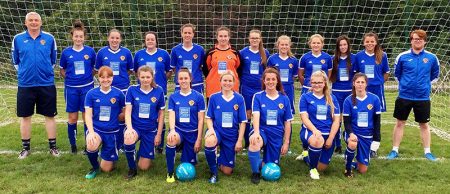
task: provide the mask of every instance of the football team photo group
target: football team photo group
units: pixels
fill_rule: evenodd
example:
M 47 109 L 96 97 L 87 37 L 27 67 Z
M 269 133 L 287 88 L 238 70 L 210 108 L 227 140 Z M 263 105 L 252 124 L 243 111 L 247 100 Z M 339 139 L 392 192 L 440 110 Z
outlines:
M 428 164 L 439 162 L 439 155 L 434 155 L 431 149 L 431 112 L 435 107 L 430 98 L 434 84 L 440 77 L 441 65 L 437 56 L 425 48 L 431 39 L 426 29 L 410 27 L 408 34 L 408 47 L 401 48 L 400 54 L 388 57 L 377 32 L 368 31 L 363 34 L 361 43 L 346 33 L 336 37 L 325 37 L 320 33 L 309 33 L 306 43 L 297 43 L 289 36 L 278 33 L 272 54 L 267 47 L 264 28 L 256 27 L 246 33 L 245 46 L 239 51 L 232 44 L 234 26 L 219 26 L 214 32 L 213 47 L 207 48 L 195 42 L 196 24 L 190 23 L 179 24 L 178 43 L 172 48 L 160 48 L 159 32 L 149 31 L 142 35 L 143 49 L 132 51 L 123 45 L 121 31 L 112 27 L 105 33 L 107 44 L 97 50 L 86 44 L 89 32 L 82 19 L 72 18 L 72 27 L 67 30 L 70 45 L 61 45 L 51 33 L 43 30 L 43 20 L 38 12 L 28 12 L 24 18 L 25 30 L 13 37 L 11 48 L 11 60 L 17 74 L 17 113 L 20 129 L 21 149 L 16 160 L 25 161 L 34 156 L 31 142 L 41 142 L 41 138 L 31 139 L 32 125 L 45 125 L 48 142 L 48 151 L 51 156 L 58 157 L 84 155 L 80 162 L 86 170 L 75 175 L 91 181 L 127 166 L 121 177 L 131 182 L 143 174 L 150 174 L 169 184 L 194 180 L 198 171 L 206 171 L 207 179 L 197 179 L 193 182 L 204 181 L 211 184 L 220 184 L 223 177 L 236 176 L 237 166 L 245 162 L 247 184 L 260 184 L 261 180 L 282 182 L 282 177 L 289 173 L 307 176 L 313 181 L 327 179 L 329 166 L 338 165 L 342 179 L 358 179 L 371 173 L 370 167 L 379 157 L 394 163 L 403 157 L 400 143 L 414 140 L 403 138 L 408 119 L 418 129 L 413 132 L 421 139 L 416 143 L 422 150 L 416 150 Z M 394 98 L 386 98 L 386 81 L 393 78 L 398 86 Z M 293 160 L 289 164 L 306 165 L 308 170 L 303 172 L 291 172 L 288 165 L 281 165 L 281 160 Z M 58 100 L 55 79 L 58 73 L 64 80 L 63 94 L 64 101 Z M 58 126 L 56 116 L 62 114 L 56 110 L 64 103 L 66 124 Z M 293 53 L 292 44 L 308 44 L 309 50 L 303 53 Z M 394 123 L 387 129 L 382 118 L 390 117 Z M 57 141 L 69 144 L 69 150 L 59 149 Z M 43 115 L 43 122 L 32 120 L 34 114 Z M 325 38 L 335 43 L 325 50 Z M 164 168 L 165 173 L 155 173 L 151 168 Z M 382 135 L 381 129 L 392 135 L 392 140 Z M 378 151 L 381 145 L 390 148 L 389 152 Z M 389 102 L 394 105 L 390 114 L 386 113 Z M 344 160 L 344 165 L 337 164 L 336 160 Z M 351 50 L 360 44 L 362 50 Z M 199 166 L 199 160 L 206 161 Z

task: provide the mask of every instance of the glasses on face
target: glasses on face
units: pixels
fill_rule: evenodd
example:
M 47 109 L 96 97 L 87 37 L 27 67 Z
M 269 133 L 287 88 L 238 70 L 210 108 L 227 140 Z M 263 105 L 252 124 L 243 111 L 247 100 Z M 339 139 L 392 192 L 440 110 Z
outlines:
M 324 84 L 324 82 L 311 82 L 312 85 L 320 85 Z
M 423 39 L 419 38 L 414 38 L 411 40 L 416 41 L 423 41 Z

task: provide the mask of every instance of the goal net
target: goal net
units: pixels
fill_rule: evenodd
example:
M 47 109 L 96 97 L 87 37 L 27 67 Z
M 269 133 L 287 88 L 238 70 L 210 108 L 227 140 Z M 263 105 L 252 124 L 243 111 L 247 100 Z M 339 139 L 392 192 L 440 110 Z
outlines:
M 299 59 L 303 53 L 308 52 L 307 38 L 313 34 L 320 33 L 325 37 L 325 52 L 333 53 L 336 38 L 344 33 L 351 38 L 353 43 L 352 48 L 354 52 L 363 49 L 361 39 L 364 33 L 374 30 L 379 36 L 384 50 L 388 55 L 390 67 L 393 68 L 394 59 L 397 55 L 410 47 L 408 36 L 411 30 L 421 28 L 428 32 L 428 40 L 427 49 L 437 55 L 441 63 L 441 72 L 439 81 L 433 85 L 432 96 L 432 126 L 437 129 L 449 131 L 450 119 L 450 97 L 449 93 L 450 81 L 449 69 L 450 53 L 450 4 L 448 0 L 381 0 L 377 1 L 361 0 L 317 0 L 313 1 L 287 0 L 226 0 L 222 1 L 200 0 L 89 0 L 58 1 L 52 0 L 29 1 L 21 0 L 12 1 L 0 0 L 0 115 L 0 123 L 8 123 L 15 122 L 17 82 L 16 73 L 10 61 L 11 43 L 14 36 L 24 30 L 24 20 L 27 12 L 35 11 L 41 14 L 43 22 L 43 29 L 53 34 L 58 42 L 58 57 L 64 48 L 71 45 L 69 32 L 73 19 L 80 19 L 85 23 L 89 35 L 86 45 L 93 46 L 96 50 L 106 45 L 107 33 L 111 28 L 116 28 L 123 32 L 122 45 L 134 52 L 142 48 L 144 33 L 149 30 L 156 31 L 159 37 L 159 47 L 168 50 L 180 42 L 180 26 L 185 23 L 194 23 L 197 27 L 195 41 L 207 49 L 211 48 L 214 42 L 214 30 L 222 25 L 230 27 L 233 32 L 231 42 L 234 47 L 241 49 L 248 44 L 247 38 L 249 30 L 256 28 L 263 31 L 264 45 L 272 54 L 274 50 L 274 43 L 279 35 L 289 35 L 292 39 L 293 45 L 292 50 Z M 65 103 L 63 97 L 63 81 L 57 73 L 59 69 L 55 67 L 56 83 L 58 90 L 58 110 L 60 119 L 65 120 Z M 391 78 L 386 85 L 389 112 L 393 110 L 393 105 L 397 92 L 397 83 Z

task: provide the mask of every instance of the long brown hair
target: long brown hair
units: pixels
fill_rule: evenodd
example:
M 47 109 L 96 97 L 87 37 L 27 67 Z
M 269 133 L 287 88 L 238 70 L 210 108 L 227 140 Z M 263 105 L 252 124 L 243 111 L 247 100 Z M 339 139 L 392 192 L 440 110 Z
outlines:
M 364 73 L 360 73 L 360 72 L 355 74 L 352 80 L 352 105 L 356 106 L 356 90 L 354 84 L 354 83 L 358 78 L 363 77 L 365 80 L 366 84 L 368 83 L 368 79 L 366 75 Z
M 261 64 L 263 65 L 264 69 L 267 67 L 267 58 L 268 58 L 266 54 L 265 49 L 263 45 L 263 41 L 262 32 L 260 30 L 254 29 L 249 32 L 249 34 L 250 34 L 254 33 L 259 34 L 260 38 L 259 48 L 258 46 L 259 53 L 261 57 Z
M 375 56 L 375 61 L 377 65 L 381 64 L 383 55 L 383 51 L 380 43 L 377 34 L 373 32 L 368 32 L 370 33 L 366 33 L 363 37 L 363 45 L 365 40 L 368 37 L 374 37 L 376 42 L 376 45 L 374 50 Z
M 262 90 L 265 90 L 266 88 L 265 84 L 264 83 L 265 78 L 267 74 L 272 73 L 276 75 L 277 82 L 276 89 L 276 90 L 285 95 L 284 89 L 281 80 L 280 75 L 277 69 L 273 68 L 274 67 L 269 67 L 265 69 L 262 76 Z
M 330 80 L 332 83 L 336 82 L 337 78 L 338 69 L 340 58 L 342 54 L 346 54 L 347 55 L 346 62 L 347 72 L 350 72 L 352 67 L 351 60 L 351 43 L 349 38 L 345 35 L 342 35 L 337 38 L 336 43 L 335 54 L 333 60 L 333 66 L 330 78 Z M 347 53 L 341 53 L 340 48 L 339 49 L 341 40 L 345 40 L 347 42 L 348 48 L 346 52 Z
M 322 78 L 324 80 L 324 84 L 323 93 L 326 99 L 326 104 L 330 106 L 331 113 L 332 117 L 334 114 L 335 104 L 334 106 L 333 100 L 331 96 L 331 89 L 330 84 L 328 80 L 327 74 L 322 70 L 314 72 L 311 76 L 311 80 L 310 79 L 311 83 L 313 79 L 312 78 L 314 77 L 318 78 Z

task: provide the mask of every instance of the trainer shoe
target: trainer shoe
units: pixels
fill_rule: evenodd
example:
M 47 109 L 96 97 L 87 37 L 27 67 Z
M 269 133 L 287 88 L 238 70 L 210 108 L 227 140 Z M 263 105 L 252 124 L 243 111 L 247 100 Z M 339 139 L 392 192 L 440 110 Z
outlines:
M 129 170 L 125 178 L 126 180 L 130 180 L 134 178 L 137 174 L 137 169 L 129 169 Z
M 388 154 L 389 155 L 385 158 L 388 160 L 392 160 L 398 157 L 398 152 L 397 152 L 393 150 Z
M 73 154 L 77 154 L 77 146 L 75 145 L 71 145 L 71 153 Z
M 310 177 L 315 180 L 316 180 L 320 179 L 320 175 L 316 168 L 312 169 L 310 171 Z
M 377 152 L 372 150 L 370 152 L 370 158 L 377 158 L 378 156 Z
M 353 172 L 351 171 L 353 170 L 345 170 L 344 175 L 345 177 L 349 178 L 353 178 L 354 176 Z
M 342 154 L 342 148 L 340 145 L 338 148 L 337 146 L 334 152 L 338 154 Z
M 433 161 L 437 161 L 437 159 L 435 157 L 432 153 L 427 153 L 424 155 L 426 159 L 435 162 Z
M 94 179 L 99 172 L 99 170 L 97 169 L 91 169 L 85 176 L 86 179 Z
M 209 183 L 214 184 L 218 182 L 218 176 L 216 174 L 212 173 L 210 173 Z
M 30 150 L 22 149 L 22 150 L 19 154 L 18 159 L 24 159 L 28 157 L 31 153 L 31 151 Z
M 252 173 L 251 178 L 251 182 L 254 184 L 259 184 L 260 182 L 260 175 L 261 177 L 260 173 Z
M 296 156 L 296 160 L 302 160 L 307 157 L 308 157 L 309 154 L 307 150 L 303 150 L 301 154 L 297 157 Z
M 49 152 L 50 152 L 51 155 L 55 157 L 59 157 L 60 155 L 60 154 L 59 150 L 55 147 L 56 148 L 51 148 Z
M 174 173 L 168 173 L 167 175 L 166 182 L 171 183 L 175 182 Z

